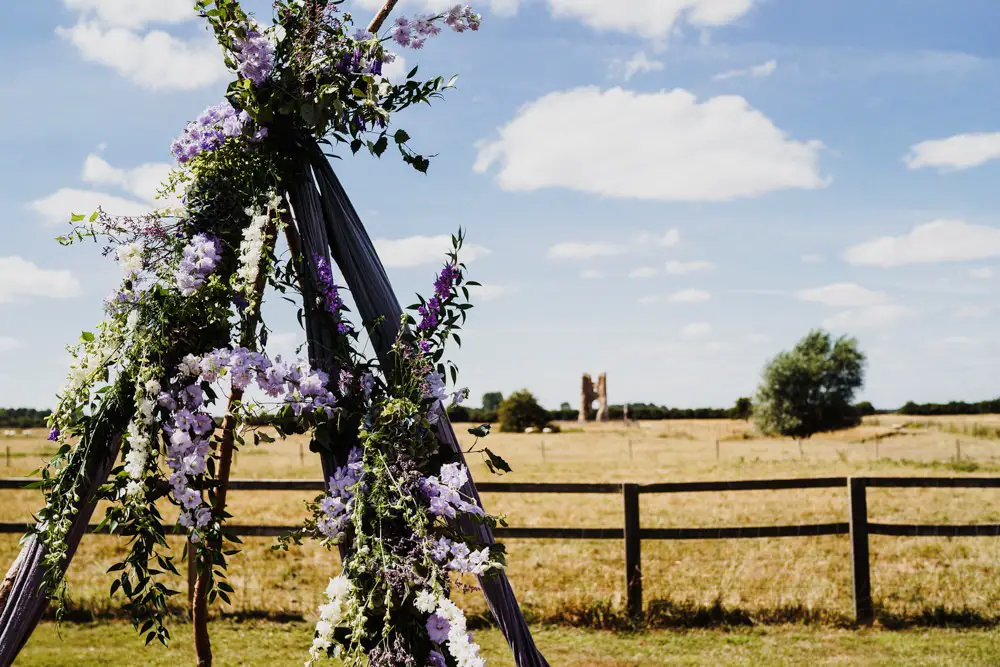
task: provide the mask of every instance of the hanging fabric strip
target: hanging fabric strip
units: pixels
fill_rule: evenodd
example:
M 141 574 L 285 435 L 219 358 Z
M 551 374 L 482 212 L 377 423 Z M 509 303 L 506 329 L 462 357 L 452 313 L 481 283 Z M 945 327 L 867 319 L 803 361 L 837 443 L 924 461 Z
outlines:
M 96 506 L 94 499 L 98 487 L 106 482 L 118 455 L 122 435 L 134 409 L 123 397 L 109 393 L 104 403 L 91 422 L 88 433 L 73 455 L 84 458 L 79 463 L 85 483 L 81 491 L 78 509 L 66 538 L 67 549 L 65 562 L 61 565 L 65 573 L 87 528 Z M 40 620 L 48 601 L 43 585 L 45 573 L 43 561 L 48 552 L 37 535 L 32 535 L 25 542 L 20 554 L 5 578 L 0 591 L 6 591 L 6 598 L 0 596 L 0 667 L 10 667 Z
M 312 163 L 322 202 L 323 216 L 333 256 L 343 274 L 366 327 L 370 329 L 376 322 L 372 337 L 373 346 L 384 368 L 389 368 L 388 352 L 396 337 L 402 312 L 380 259 L 356 211 L 328 162 L 317 147 L 312 154 Z M 506 575 L 502 572 L 498 575 L 480 577 L 479 581 L 490 608 L 511 648 L 517 667 L 547 667 L 547 663 L 535 645 L 528 627 Z M 464 463 L 464 456 L 448 417 L 443 414 L 437 426 L 439 439 Z M 486 544 L 495 543 L 492 531 L 488 526 L 468 524 L 466 529 L 477 531 L 482 542 Z M 462 491 L 483 505 L 471 478 Z M 297 215 L 315 213 L 311 208 Z

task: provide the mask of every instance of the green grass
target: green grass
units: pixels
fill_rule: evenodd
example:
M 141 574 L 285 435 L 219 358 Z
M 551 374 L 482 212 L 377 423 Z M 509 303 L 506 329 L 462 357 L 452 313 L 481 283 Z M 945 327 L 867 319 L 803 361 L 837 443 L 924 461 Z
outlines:
M 748 630 L 707 630 L 618 633 L 566 628 L 534 628 L 536 640 L 553 666 L 614 667 L 661 665 L 952 665 L 958 666 L 995 665 L 1000 659 L 1000 632 L 935 629 L 899 631 L 859 631 L 789 626 L 777 626 Z M 128 623 L 110 622 L 99 624 L 66 624 L 59 631 L 53 623 L 42 623 L 15 664 L 19 667 L 97 667 L 141 665 L 151 667 L 193 663 L 189 625 L 175 625 L 174 641 L 168 649 L 158 645 L 144 647 Z M 303 664 L 311 637 L 311 626 L 305 623 L 238 622 L 224 619 L 211 625 L 216 666 L 263 665 L 274 667 Z M 476 633 L 491 667 L 513 665 L 499 631 L 491 630 Z

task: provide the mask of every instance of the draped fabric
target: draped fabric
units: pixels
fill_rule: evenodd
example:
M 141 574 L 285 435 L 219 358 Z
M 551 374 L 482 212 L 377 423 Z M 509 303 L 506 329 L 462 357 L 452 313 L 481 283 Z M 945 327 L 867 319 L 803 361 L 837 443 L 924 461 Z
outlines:
M 0 586 L 0 667 L 10 667 L 40 620 L 48 600 L 42 587 L 45 573 L 43 563 L 47 550 L 36 535 L 31 535 L 25 542 L 23 548 Z M 66 539 L 68 550 L 63 572 L 68 567 L 85 532 L 96 506 L 94 499 L 98 487 L 106 481 L 118 455 L 122 437 L 131 411 L 120 397 L 110 395 L 93 420 L 91 430 L 73 455 L 82 457 L 82 476 L 88 481 L 78 502 L 78 509 Z
M 392 369 L 388 353 L 397 335 L 402 311 L 379 257 L 358 215 L 329 163 L 317 149 L 311 155 L 311 165 L 319 191 L 323 220 L 333 257 L 343 274 L 365 326 L 372 331 L 373 347 L 384 368 Z M 535 645 L 506 574 L 502 572 L 478 578 L 490 609 L 511 648 L 517 667 L 547 667 L 547 663 Z M 438 439 L 464 463 L 464 455 L 447 415 L 442 412 L 437 428 Z M 494 537 L 490 527 L 469 522 L 462 528 L 477 532 L 481 543 L 494 544 Z M 314 226 L 315 205 L 295 211 L 301 225 Z M 471 476 L 462 491 L 483 505 Z

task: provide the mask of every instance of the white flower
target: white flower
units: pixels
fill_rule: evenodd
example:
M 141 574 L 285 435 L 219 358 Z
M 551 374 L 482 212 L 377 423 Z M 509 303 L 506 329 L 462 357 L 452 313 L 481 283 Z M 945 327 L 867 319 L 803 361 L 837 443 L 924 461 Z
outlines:
M 146 382 L 144 387 L 147 394 L 154 396 L 158 396 L 161 390 L 161 386 L 159 382 L 155 379 L 151 379 Z
M 200 364 L 200 358 L 192 354 L 187 354 L 182 360 L 180 364 L 178 364 L 178 371 L 183 375 L 192 376 L 192 377 L 200 375 L 201 371 Z
M 132 480 L 127 484 L 126 489 L 126 494 L 131 497 L 139 496 L 144 489 L 144 485 L 140 481 Z
M 424 591 L 417 595 L 415 602 L 415 607 L 420 611 L 428 614 L 433 613 L 437 605 L 437 600 L 433 593 L 429 591 Z
M 141 242 L 136 242 L 119 246 L 117 250 L 117 256 L 126 277 L 131 278 L 143 270 L 143 259 L 144 247 Z

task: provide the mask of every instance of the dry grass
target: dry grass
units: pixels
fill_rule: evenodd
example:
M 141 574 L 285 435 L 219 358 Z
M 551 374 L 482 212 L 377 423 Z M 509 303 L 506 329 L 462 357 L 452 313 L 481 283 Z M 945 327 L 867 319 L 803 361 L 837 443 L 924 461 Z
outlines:
M 509 460 L 515 470 L 509 481 L 639 482 L 874 474 L 905 475 L 994 474 L 1000 470 L 1000 441 L 961 436 L 964 463 L 954 464 L 955 431 L 975 424 L 1000 425 L 1000 416 L 919 420 L 936 424 L 930 428 L 904 427 L 897 436 L 876 439 L 907 419 L 884 415 L 853 430 L 806 441 L 802 457 L 794 441 L 755 438 L 741 421 L 646 422 L 626 429 L 622 424 L 592 425 L 581 431 L 544 435 L 492 435 L 489 444 Z M 651 619 L 658 625 L 705 625 L 768 622 L 849 623 L 851 608 L 849 550 L 846 536 L 741 540 L 643 542 L 645 596 Z M 899 624 L 994 624 L 1000 617 L 1000 540 L 993 538 L 872 538 L 873 591 L 883 622 Z M 618 541 L 509 541 L 511 581 L 531 618 L 611 628 L 620 622 L 623 603 L 623 548 Z M 702 493 L 642 497 L 643 527 L 763 525 L 847 521 L 846 490 Z M 285 553 L 269 551 L 272 539 L 247 539 L 244 551 L 231 561 L 231 578 L 237 592 L 227 612 L 245 616 L 312 617 L 327 578 L 338 570 L 337 556 L 312 546 Z M 920 523 L 1000 523 L 996 490 L 907 490 L 875 489 L 868 491 L 872 521 Z M 621 526 L 621 502 L 617 496 L 486 494 L 485 501 L 492 511 L 507 514 L 513 526 Z M 108 578 L 104 573 L 125 545 L 120 537 L 86 537 L 68 576 L 74 604 L 85 616 L 113 612 L 118 603 L 107 601 Z M 241 451 L 233 475 L 256 478 L 316 478 L 319 462 L 295 439 Z M 235 523 L 293 524 L 302 517 L 301 501 L 310 494 L 233 492 L 230 501 Z M 10 466 L 0 465 L 0 476 L 25 476 L 52 452 L 41 437 L 0 439 L 0 448 L 10 445 Z M 28 520 L 40 501 L 39 493 L 1 491 L 0 521 Z M 10 561 L 18 549 L 16 536 L 0 536 L 0 563 Z M 485 611 L 480 595 L 471 591 L 461 603 L 472 612 Z M 479 462 L 473 464 L 476 480 L 485 481 L 490 476 Z M 882 460 L 874 461 L 876 442 Z

